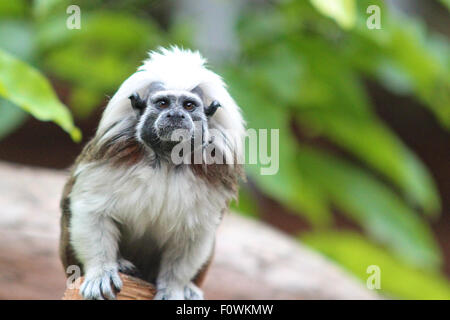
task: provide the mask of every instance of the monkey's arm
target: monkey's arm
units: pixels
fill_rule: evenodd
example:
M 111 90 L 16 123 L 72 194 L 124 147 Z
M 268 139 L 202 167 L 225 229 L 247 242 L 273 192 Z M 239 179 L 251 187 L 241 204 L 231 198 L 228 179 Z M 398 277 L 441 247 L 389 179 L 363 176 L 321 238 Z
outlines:
M 168 248 L 163 254 L 159 274 L 156 281 L 157 293 L 154 300 L 176 300 L 181 299 L 196 300 L 203 299 L 203 293 L 192 281 L 198 273 L 211 257 L 214 245 L 215 236 L 214 232 L 206 232 L 194 241 L 186 240 L 182 244 L 178 243 L 176 248 Z
M 85 279 L 80 289 L 82 296 L 86 299 L 115 299 L 115 294 L 113 288 L 119 292 L 123 284 L 118 274 L 118 245 L 119 231 L 112 218 L 104 214 L 90 211 L 86 205 L 85 201 L 74 201 L 70 226 L 71 236 L 71 243 L 78 257 L 83 264 L 85 275 Z

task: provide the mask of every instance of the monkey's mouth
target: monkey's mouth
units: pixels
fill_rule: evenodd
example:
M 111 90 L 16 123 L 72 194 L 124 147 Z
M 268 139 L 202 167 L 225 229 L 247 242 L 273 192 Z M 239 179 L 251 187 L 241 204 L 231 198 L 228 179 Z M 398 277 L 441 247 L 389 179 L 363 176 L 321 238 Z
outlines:
M 193 134 L 193 127 L 189 123 L 183 122 L 176 122 L 172 123 L 161 124 L 156 126 L 156 133 L 161 140 L 166 141 L 182 141 L 187 140 L 192 138 Z

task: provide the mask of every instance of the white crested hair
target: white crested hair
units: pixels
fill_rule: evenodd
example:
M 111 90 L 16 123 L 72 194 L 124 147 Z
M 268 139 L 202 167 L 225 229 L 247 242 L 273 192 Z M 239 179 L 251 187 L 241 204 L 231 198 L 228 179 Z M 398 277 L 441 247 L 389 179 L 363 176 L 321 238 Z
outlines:
M 218 101 L 221 106 L 209 120 L 209 129 L 219 130 L 224 137 L 214 137 L 216 146 L 221 148 L 227 158 L 236 160 L 243 156 L 242 151 L 242 145 L 245 132 L 245 123 L 242 117 L 240 109 L 229 94 L 221 77 L 205 67 L 206 59 L 197 51 L 188 50 L 173 46 L 168 49 L 164 48 L 149 52 L 149 57 L 137 71 L 125 80 L 109 102 L 103 114 L 96 136 L 104 140 L 115 132 L 106 133 L 108 129 L 115 124 L 115 131 L 123 128 L 120 124 L 121 120 L 126 119 L 135 114 L 130 103 L 129 96 L 136 92 L 142 96 L 153 82 L 161 82 L 167 90 L 184 90 L 189 91 L 198 86 L 202 91 L 206 106 L 214 100 Z

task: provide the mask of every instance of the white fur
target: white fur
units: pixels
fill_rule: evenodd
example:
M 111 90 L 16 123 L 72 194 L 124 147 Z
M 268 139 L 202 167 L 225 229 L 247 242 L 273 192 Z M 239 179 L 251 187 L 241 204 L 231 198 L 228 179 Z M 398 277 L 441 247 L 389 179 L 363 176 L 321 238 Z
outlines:
M 123 83 L 107 105 L 96 134 L 101 136 L 111 125 L 135 113 L 132 109 L 128 98 L 132 93 L 137 92 L 143 97 L 146 88 L 153 82 L 162 82 L 167 90 L 180 90 L 189 91 L 198 86 L 202 89 L 207 105 L 214 100 L 218 101 L 221 105 L 209 122 L 209 128 L 223 130 L 231 149 L 225 147 L 222 137 L 215 137 L 215 144 L 222 148 L 222 153 L 232 162 L 236 159 L 242 159 L 242 143 L 245 132 L 243 119 L 239 108 L 228 92 L 222 78 L 205 67 L 206 61 L 199 53 L 181 49 L 177 47 L 171 47 L 171 49 L 160 48 L 159 51 L 150 52 L 150 58 L 132 75 Z M 118 132 L 113 130 L 102 138 L 105 139 Z
M 121 236 L 114 221 L 128 226 L 137 239 L 150 230 L 159 247 L 164 248 L 157 283 L 158 294 L 155 298 L 166 299 L 191 298 L 196 299 L 202 298 L 201 291 L 190 281 L 206 261 L 211 253 L 216 230 L 221 218 L 221 214 L 234 194 L 224 187 L 213 187 L 197 177 L 187 168 L 176 171 L 170 164 L 164 162 L 156 169 L 144 161 L 130 167 L 115 167 L 103 162 L 82 162 L 75 169 L 76 180 L 70 195 L 72 217 L 70 221 L 71 243 L 78 257 L 85 267 L 86 279 L 81 289 L 85 298 L 101 298 L 102 294 L 108 298 L 115 296 L 110 286 L 111 282 L 118 288 L 122 284 L 116 278 L 119 265 L 118 244 Z M 240 146 L 244 133 L 244 123 L 238 107 L 228 93 L 220 77 L 204 67 L 205 60 L 198 53 L 174 48 L 150 53 L 150 57 L 139 70 L 125 81 L 108 104 L 98 128 L 97 135 L 101 143 L 127 126 L 126 120 L 134 115 L 128 96 L 137 91 L 141 93 L 154 81 L 162 82 L 167 90 L 191 90 L 199 84 L 207 100 L 218 100 L 222 106 L 210 120 L 210 128 L 215 129 L 229 129 L 223 132 L 230 144 L 223 149 L 227 156 L 239 156 L 242 151 Z M 114 128 L 105 133 L 114 124 Z
M 191 171 L 175 172 L 164 164 L 158 169 L 142 165 L 125 170 L 102 165 L 96 166 L 89 165 L 81 167 L 71 195 L 72 202 L 71 206 L 72 214 L 71 226 L 72 244 L 80 259 L 86 267 L 88 275 L 93 274 L 94 280 L 104 269 L 117 269 L 117 243 L 120 237 L 112 220 L 125 224 L 133 231 L 137 239 L 147 231 L 151 231 L 157 241 L 158 246 L 167 248 L 164 254 L 161 267 L 162 273 L 158 278 L 158 288 L 179 287 L 173 294 L 174 299 L 181 292 L 208 258 L 212 248 L 216 229 L 220 222 L 222 209 L 226 207 L 227 201 L 233 197 L 232 193 L 224 189 L 211 188 L 204 182 L 195 177 Z M 179 260 L 178 265 L 173 264 Z
M 177 171 L 171 170 L 165 162 L 157 169 L 144 164 L 128 168 L 115 168 L 101 164 L 82 166 L 76 177 L 77 179 L 71 194 L 71 209 L 75 212 L 82 212 L 86 215 L 90 212 L 99 213 L 112 217 L 117 221 L 132 227 L 137 237 L 141 236 L 149 228 L 153 229 L 162 246 L 171 237 L 183 237 L 186 232 L 191 236 L 195 235 L 197 229 L 214 229 L 220 221 L 220 211 L 226 207 L 226 201 L 233 197 L 232 193 L 223 188 L 212 188 L 203 180 L 195 176 L 191 170 Z

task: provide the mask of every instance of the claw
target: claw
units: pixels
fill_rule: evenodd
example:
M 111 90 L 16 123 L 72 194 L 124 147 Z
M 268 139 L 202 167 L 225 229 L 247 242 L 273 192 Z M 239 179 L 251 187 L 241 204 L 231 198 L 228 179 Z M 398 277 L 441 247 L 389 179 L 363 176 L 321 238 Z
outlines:
M 183 300 L 184 298 L 183 290 L 182 289 L 174 288 L 160 288 L 162 289 L 158 289 L 156 294 L 154 298 L 154 300 Z
M 122 281 L 119 276 L 118 273 L 116 273 L 111 276 L 112 283 L 114 287 L 114 289 L 118 292 L 120 292 L 122 287 Z
M 195 284 L 192 282 L 185 286 L 184 291 L 184 298 L 187 300 L 202 300 L 204 299 L 202 290 L 195 285 Z
M 91 275 L 86 275 L 85 279 L 83 283 L 80 288 L 80 293 L 84 299 L 89 300 L 101 300 L 108 299 L 108 300 L 117 298 L 115 292 L 119 292 L 122 286 L 122 282 L 118 273 L 117 270 L 107 270 L 109 271 L 104 271 L 98 274 Z

